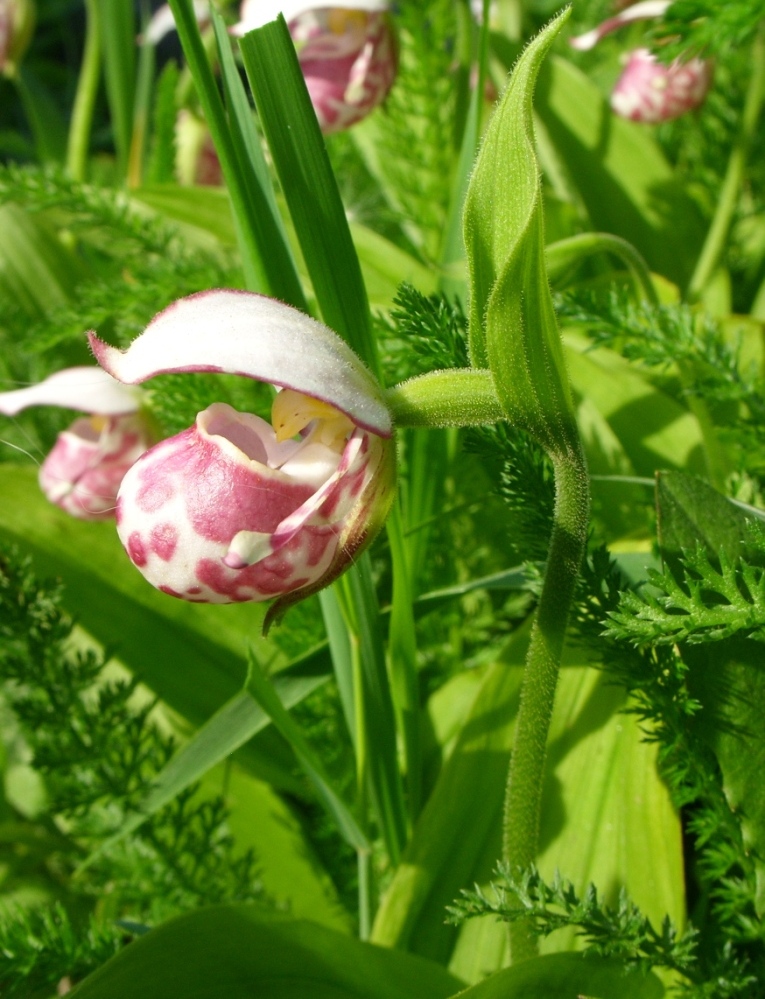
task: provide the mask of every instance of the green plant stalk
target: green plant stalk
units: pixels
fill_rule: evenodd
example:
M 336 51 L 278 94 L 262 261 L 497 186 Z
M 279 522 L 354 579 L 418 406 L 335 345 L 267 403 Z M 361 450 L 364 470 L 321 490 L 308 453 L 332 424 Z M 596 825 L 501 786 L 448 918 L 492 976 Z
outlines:
M 687 290 L 687 298 L 691 303 L 699 300 L 718 265 L 724 250 L 729 229 L 737 205 L 750 145 L 755 132 L 765 96 L 765 30 L 761 27 L 752 49 L 752 71 L 746 96 L 739 130 L 730 155 L 716 210 Z
M 155 51 L 152 45 L 143 45 L 140 49 L 131 141 L 127 161 L 127 185 L 131 190 L 140 187 L 143 181 L 144 165 L 148 125 L 152 100 L 152 94 L 155 72 Z
M 546 262 L 549 279 L 554 282 L 557 270 L 566 268 L 573 260 L 601 253 L 610 253 L 622 261 L 630 273 L 637 295 L 653 305 L 659 305 L 659 300 L 648 267 L 643 257 L 631 243 L 621 237 L 608 233 L 587 232 L 561 240 L 546 247 Z
M 363 681 L 358 638 L 349 631 L 353 677 L 355 718 L 354 717 L 357 792 L 357 812 L 361 826 L 364 832 L 369 836 L 369 812 L 367 740 L 363 690 Z M 359 849 L 357 853 L 359 938 L 363 940 L 369 940 L 372 923 L 372 879 L 371 854 L 369 850 Z
M 388 640 L 391 691 L 396 718 L 403 745 L 404 766 L 407 779 L 408 811 L 412 826 L 419 813 L 421 802 L 421 757 L 419 688 L 416 663 L 416 636 L 413 609 L 412 581 L 399 499 L 394 504 L 387 522 L 387 534 L 390 544 L 393 573 L 392 605 Z
M 577 576 L 585 553 L 589 510 L 589 482 L 585 458 L 578 441 L 564 454 L 552 455 L 556 489 L 554 517 L 544 582 L 533 626 L 525 665 L 505 802 L 503 837 L 503 858 L 513 871 L 528 868 L 537 858 L 546 748 L 567 624 Z M 528 921 L 523 920 L 508 926 L 511 960 L 513 964 L 537 954 L 536 940 Z
M 95 102 L 99 85 L 101 62 L 101 42 L 99 0 L 86 0 L 86 33 L 83 56 L 73 108 L 67 146 L 66 163 L 67 172 L 76 181 L 84 181 Z

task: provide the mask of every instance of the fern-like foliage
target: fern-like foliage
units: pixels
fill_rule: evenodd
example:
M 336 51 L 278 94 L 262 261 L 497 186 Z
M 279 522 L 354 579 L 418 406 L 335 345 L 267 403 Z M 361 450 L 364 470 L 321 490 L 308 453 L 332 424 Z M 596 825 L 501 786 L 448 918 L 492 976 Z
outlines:
M 131 938 L 131 934 L 115 924 L 104 925 L 92 918 L 82 926 L 75 926 L 61 903 L 55 903 L 48 909 L 5 911 L 0 918 L 0 993 L 7 999 L 26 999 L 30 996 L 64 994 L 73 984 L 110 958 Z
M 700 398 L 713 409 L 720 438 L 736 450 L 743 467 L 759 472 L 765 465 L 765 382 L 754 364 L 742 362 L 741 340 L 725 333 L 718 322 L 706 313 L 681 305 L 653 305 L 631 301 L 626 294 L 614 290 L 605 296 L 587 291 L 560 296 L 556 304 L 562 322 L 583 327 L 594 344 L 612 349 L 634 363 L 656 372 L 656 376 L 664 379 L 663 386 L 667 391 Z M 679 369 L 681 384 L 676 383 Z
M 552 527 L 555 496 L 553 471 L 544 451 L 524 433 L 503 423 L 496 426 L 470 429 L 465 436 L 465 448 L 479 457 L 489 471 L 489 480 L 497 485 L 497 492 L 513 515 L 515 530 L 508 543 L 519 557 L 533 563 L 545 561 Z M 532 570 L 529 578 L 535 578 Z
M 83 276 L 68 290 L 69 301 L 30 326 L 29 316 L 9 302 L 3 304 L 3 319 L 11 339 L 42 352 L 73 337 L 83 343 L 83 331 L 94 328 L 122 346 L 134 338 L 156 312 L 176 298 L 207 288 L 238 283 L 239 273 L 224 250 L 216 253 L 186 244 L 175 226 L 158 216 L 140 210 L 120 192 L 76 183 L 54 169 L 0 167 L 0 204 L 13 203 L 30 212 L 44 212 L 47 219 L 76 239 L 77 255 L 82 265 Z
M 522 919 L 530 922 L 536 934 L 543 937 L 563 927 L 574 927 L 587 942 L 584 953 L 620 959 L 627 966 L 638 967 L 645 971 L 658 967 L 670 968 L 691 979 L 697 977 L 697 932 L 691 928 L 680 933 L 667 916 L 658 931 L 623 891 L 615 908 L 602 902 L 594 885 L 590 884 L 580 897 L 571 882 L 556 874 L 552 882 L 546 882 L 534 867 L 514 874 L 506 864 L 500 864 L 487 892 L 476 886 L 475 890 L 463 890 L 461 898 L 447 908 L 449 922 L 457 924 L 476 916 L 493 915 L 506 923 Z
M 605 549 L 594 552 L 585 563 L 573 615 L 573 631 L 598 655 L 602 667 L 630 692 L 630 711 L 640 718 L 647 739 L 657 743 L 659 770 L 669 788 L 675 806 L 683 812 L 685 826 L 694 843 L 695 874 L 709 906 L 699 927 L 700 943 L 698 958 L 702 975 L 691 994 L 698 997 L 740 996 L 752 999 L 765 993 L 751 989 L 753 982 L 765 981 L 765 950 L 760 942 L 764 931 L 756 910 L 757 878 L 753 858 L 744 845 L 741 815 L 732 811 L 725 794 L 718 760 L 692 721 L 703 707 L 688 688 L 688 666 L 679 654 L 677 644 L 657 641 L 636 645 L 610 630 L 603 634 L 603 621 L 628 618 L 633 597 Z
M 623 595 L 619 609 L 610 613 L 607 637 L 626 640 L 635 645 L 686 643 L 696 644 L 728 638 L 735 634 L 765 641 L 765 570 L 741 559 L 733 560 L 722 550 L 719 556 L 719 569 L 711 560 L 706 546 L 699 543 L 695 550 L 683 552 L 683 584 L 679 583 L 669 571 L 649 570 L 649 586 L 640 593 L 628 592 Z
M 398 288 L 391 311 L 386 315 L 378 315 L 377 324 L 386 381 L 393 384 L 436 369 L 454 367 L 461 368 L 469 366 L 467 344 L 467 319 L 458 302 L 452 303 L 443 295 L 426 296 L 405 282 Z
M 95 651 L 76 651 L 72 638 L 72 621 L 63 610 L 61 587 L 38 580 L 29 562 L 12 549 L 0 548 L 0 675 L 6 700 L 17 717 L 35 769 L 44 777 L 50 813 L 66 831 L 54 844 L 57 887 L 62 880 L 80 912 L 90 897 L 101 897 L 105 883 L 110 886 L 112 912 L 150 924 L 198 905 L 235 900 L 265 901 L 253 851 L 239 851 L 227 827 L 228 811 L 222 798 L 201 798 L 196 787 L 189 788 L 161 811 L 149 817 L 136 832 L 103 852 L 83 873 L 70 877 L 79 861 L 120 828 L 124 816 L 136 807 L 175 749 L 173 739 L 156 727 L 151 704 L 137 705 L 133 679 L 104 679 L 105 658 Z M 71 925 L 57 909 L 31 916 L 21 914 L 8 932 L 13 939 L 23 938 L 25 921 L 35 920 L 41 934 L 56 938 L 56 944 L 23 950 L 27 962 L 39 951 L 40 969 L 60 978 L 72 972 L 66 962 L 75 944 Z M 84 937 L 82 945 L 93 958 L 119 937 L 100 924 L 97 933 Z M 60 954 L 62 963 L 53 969 L 51 954 Z
M 687 57 L 691 54 L 699 54 L 706 57 L 720 54 L 724 56 L 747 45 L 752 39 L 763 19 L 762 5 L 746 0 L 734 0 L 722 4 L 712 0 L 674 0 L 657 25 L 651 30 L 652 37 L 662 43 L 655 49 L 662 60 L 670 61 L 680 56 Z
M 379 147 L 380 167 L 397 199 L 397 206 L 423 255 L 433 260 L 437 258 L 449 204 L 454 150 L 453 118 L 454 104 L 453 74 L 455 23 L 454 4 L 446 0 L 403 0 L 397 7 L 396 23 L 400 41 L 400 63 L 396 84 L 386 102 L 384 115 L 379 116 L 380 140 Z

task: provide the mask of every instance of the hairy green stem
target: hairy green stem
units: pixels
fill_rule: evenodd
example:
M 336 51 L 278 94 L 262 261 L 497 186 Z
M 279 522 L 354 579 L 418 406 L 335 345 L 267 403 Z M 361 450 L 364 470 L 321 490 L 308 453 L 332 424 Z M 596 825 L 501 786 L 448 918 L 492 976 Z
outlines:
M 474 426 L 494 423 L 504 418 L 505 414 L 497 397 L 491 372 L 483 369 L 451 369 L 431 372 L 411 379 L 386 391 L 386 400 L 398 427 L 439 428 L 454 426 Z
M 101 60 L 101 42 L 99 0 L 86 0 L 87 25 L 83 56 L 73 108 L 67 146 L 66 167 L 69 174 L 75 181 L 84 181 L 94 109 L 99 84 Z
M 548 553 L 546 572 L 526 659 L 505 800 L 503 858 L 512 870 L 525 869 L 537 859 L 541 805 L 547 741 L 566 630 L 576 580 L 585 551 L 589 510 L 589 482 L 585 458 L 578 441 L 566 455 L 552 456 L 556 488 L 554 520 Z M 511 961 L 516 963 L 537 953 L 536 941 L 527 922 L 521 921 L 509 925 Z
M 750 145 L 755 132 L 765 96 L 765 31 L 762 26 L 752 48 L 752 71 L 738 133 L 732 149 L 713 219 L 687 290 L 687 299 L 692 303 L 700 298 L 718 265 L 724 250 L 729 228 L 737 205 Z

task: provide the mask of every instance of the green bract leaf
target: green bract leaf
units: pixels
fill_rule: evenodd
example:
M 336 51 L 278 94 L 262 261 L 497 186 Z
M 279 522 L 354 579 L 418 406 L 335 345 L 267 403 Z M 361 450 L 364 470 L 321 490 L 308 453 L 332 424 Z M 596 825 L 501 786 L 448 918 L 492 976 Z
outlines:
M 498 396 L 509 419 L 532 434 L 551 453 L 563 454 L 576 440 L 573 407 L 546 271 L 540 179 L 534 150 L 531 115 L 533 87 L 542 61 L 568 16 L 566 10 L 532 41 L 519 59 L 504 96 L 488 128 L 467 195 L 465 214 L 465 234 L 471 281 L 470 344 L 472 364 L 492 369 Z

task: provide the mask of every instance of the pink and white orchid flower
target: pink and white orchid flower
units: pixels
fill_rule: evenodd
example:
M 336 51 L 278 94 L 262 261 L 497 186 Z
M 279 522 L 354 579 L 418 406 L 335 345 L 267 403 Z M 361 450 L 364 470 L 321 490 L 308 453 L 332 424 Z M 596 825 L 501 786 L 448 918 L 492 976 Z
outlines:
M 684 61 L 675 60 L 669 65 L 661 64 L 649 50 L 641 48 L 630 53 L 624 69 L 611 94 L 611 108 L 622 117 L 644 123 L 657 123 L 672 120 L 700 106 L 706 98 L 712 80 L 712 67 L 709 61 L 696 58 Z
M 628 54 L 625 67 L 612 92 L 611 108 L 622 117 L 639 122 L 653 124 L 671 120 L 699 107 L 705 99 L 712 81 L 712 65 L 710 61 L 694 58 L 683 60 L 677 59 L 668 65 L 661 64 L 647 48 L 639 48 Z M 671 0 L 644 0 L 626 8 L 583 35 L 570 39 L 571 46 L 581 51 L 590 50 L 604 37 L 625 25 L 636 21 L 662 17 L 671 5 Z
M 139 413 L 140 393 L 121 384 L 97 367 L 76 367 L 59 371 L 36 385 L 0 394 L 0 413 L 11 417 L 31 405 L 54 405 L 73 409 L 90 414 L 76 420 L 71 427 L 59 435 L 55 445 L 40 467 L 39 478 L 41 489 L 48 499 L 72 515 L 81 519 L 102 519 L 114 516 L 118 488 L 126 471 L 154 441 L 143 415 Z
M 379 531 L 392 501 L 395 481 L 395 458 L 391 417 L 379 385 L 348 346 L 330 329 L 289 306 L 256 294 L 218 289 L 179 300 L 157 316 L 124 353 L 89 335 L 98 362 L 118 380 L 132 385 L 166 372 L 226 372 L 267 382 L 281 388 L 273 403 L 272 422 L 217 402 L 198 414 L 194 426 L 152 448 L 129 470 L 118 493 L 117 530 L 130 558 L 151 584 L 164 592 L 190 601 L 222 603 L 279 598 L 269 616 L 332 582 Z
M 364 118 L 385 99 L 394 81 L 397 68 L 397 53 L 394 33 L 388 13 L 388 0 L 333 0 L 325 4 L 300 0 L 244 0 L 240 9 L 240 20 L 230 31 L 238 36 L 259 27 L 283 14 L 296 47 L 300 64 L 321 129 L 326 134 L 344 130 Z

